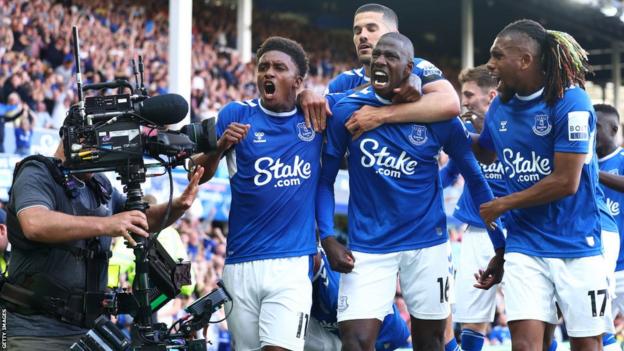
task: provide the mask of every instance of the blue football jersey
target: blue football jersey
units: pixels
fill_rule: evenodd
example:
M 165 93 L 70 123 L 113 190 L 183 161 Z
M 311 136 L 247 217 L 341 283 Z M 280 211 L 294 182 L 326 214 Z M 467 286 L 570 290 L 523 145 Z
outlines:
M 330 81 L 327 89 L 327 93 L 343 92 L 357 87 L 370 82 L 370 78 L 366 76 L 365 69 L 364 66 L 346 71 L 341 73 Z M 428 61 L 421 58 L 414 58 L 413 60 L 414 66 L 412 72 L 420 78 L 423 86 L 431 82 L 443 79 L 445 79 L 441 71 L 434 65 Z
M 220 111 L 217 122 L 217 133 L 219 138 L 233 121 L 251 125 L 247 137 L 226 153 L 232 196 L 230 213 L 226 263 L 235 263 L 262 259 L 292 257 L 316 253 L 315 216 L 315 196 L 319 178 L 322 135 L 306 127 L 302 112 L 296 109 L 290 112 L 276 113 L 263 108 L 258 99 L 241 102 L 231 102 Z
M 473 203 L 469 188 L 466 183 L 463 188 L 462 194 L 457 202 L 453 215 L 457 220 L 475 227 L 484 228 L 484 224 L 480 216 L 478 207 Z M 485 178 L 495 197 L 502 197 L 507 195 L 506 182 L 504 178 L 504 171 L 503 164 L 498 160 L 488 165 L 478 162 Z M 451 176 L 456 176 L 460 172 L 451 158 L 446 166 L 446 170 L 450 170 Z M 466 123 L 466 128 L 471 132 L 476 132 L 471 123 Z
M 553 106 L 548 106 L 543 99 L 543 89 L 527 97 L 514 96 L 508 103 L 502 103 L 499 97 L 495 98 L 486 115 L 484 130 L 479 140 L 481 146 L 494 150 L 504 166 L 508 191 L 513 192 L 524 191 L 552 173 L 555 152 L 586 154 L 577 193 L 547 204 L 509 211 L 506 223 L 507 231 L 506 251 L 542 257 L 571 258 L 601 254 L 600 230 L 600 210 L 597 202 L 598 186 L 598 167 L 594 151 L 596 118 L 590 99 L 584 90 L 575 87 L 566 90 L 563 97 Z
M 321 266 L 313 279 L 313 302 L 311 310 L 311 316 L 315 318 L 326 331 L 339 335 L 337 319 L 337 310 L 339 287 L 340 274 L 332 270 L 325 254 L 322 254 Z M 406 322 L 401 317 L 396 305 L 393 305 L 393 313 L 386 316 L 382 323 L 375 346 L 376 351 L 387 350 L 394 350 L 401 347 L 405 347 L 409 346 L 407 340 L 410 335 Z
M 381 106 L 391 103 L 376 95 L 372 88 L 368 87 L 344 98 L 334 106 L 332 117 L 328 119 L 327 140 L 324 152 L 340 159 L 348 149 L 349 183 L 350 190 L 348 210 L 348 224 L 349 246 L 356 251 L 372 253 L 385 253 L 424 248 L 442 244 L 448 240 L 441 185 L 438 173 L 437 157 L 441 148 L 457 160 L 459 168 L 472 175 L 466 179 L 475 186 L 475 195 L 490 200 L 492 195 L 471 152 L 468 133 L 459 119 L 429 124 L 408 123 L 383 125 L 362 135 L 354 140 L 344 125 L 354 112 L 364 105 Z M 504 240 L 500 231 L 500 236 L 499 247 Z M 321 231 L 321 238 L 326 235 Z
M 621 204 L 624 205 L 624 193 L 600 184 L 606 199 L 606 207 L 608 208 L 609 212 L 615 219 L 620 236 L 620 251 L 616 267 L 616 271 L 624 270 L 624 243 L 622 239 L 624 231 L 624 214 L 620 208 Z M 624 152 L 620 146 L 614 152 L 598 160 L 600 170 L 617 175 L 624 175 Z

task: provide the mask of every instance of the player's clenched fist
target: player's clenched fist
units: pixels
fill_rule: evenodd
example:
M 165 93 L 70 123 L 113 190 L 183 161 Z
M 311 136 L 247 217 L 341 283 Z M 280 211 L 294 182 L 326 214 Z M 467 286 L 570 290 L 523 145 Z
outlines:
M 217 143 L 217 148 L 221 153 L 227 150 L 233 145 L 237 144 L 247 136 L 250 126 L 249 124 L 243 124 L 235 122 L 232 122 L 225 131 Z
M 348 273 L 352 271 L 354 267 L 355 260 L 353 256 L 352 252 L 334 238 L 335 237 L 330 236 L 322 240 L 322 245 L 329 260 L 332 270 L 342 273 Z

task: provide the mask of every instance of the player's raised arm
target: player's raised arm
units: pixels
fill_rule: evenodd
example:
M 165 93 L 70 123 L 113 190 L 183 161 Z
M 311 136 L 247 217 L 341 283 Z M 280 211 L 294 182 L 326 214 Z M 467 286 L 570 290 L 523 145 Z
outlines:
M 336 157 L 328 154 L 323 154 L 323 165 L 318 186 L 316 200 L 316 209 L 317 223 L 320 233 L 321 243 L 328 257 L 332 269 L 341 273 L 348 273 L 352 271 L 355 262 L 352 252 L 336 240 L 334 232 L 334 220 L 333 220 L 335 208 L 334 185 L 339 169 L 341 158 Z
M 472 144 L 472 150 L 475 156 L 478 161 L 484 164 L 490 164 L 496 160 L 497 156 L 495 152 L 487 122 L 483 126 L 481 134 L 470 133 Z M 488 114 L 495 109 L 495 104 L 493 103 L 489 111 L 488 109 Z M 487 115 L 486 118 L 487 121 Z
M 470 148 L 470 138 L 467 131 L 463 127 L 460 120 L 458 118 L 449 125 L 452 129 L 449 133 L 447 141 L 444 146 L 444 149 L 454 161 L 457 167 L 464 178 L 474 203 L 478 206 L 493 200 L 494 196 L 484 177 L 482 172 Z M 497 216 L 488 221 L 484 221 L 489 235 L 495 250 L 503 249 L 505 245 L 505 239 L 501 229 L 502 227 Z
M 531 207 L 548 203 L 555 201 L 567 196 L 575 194 L 579 185 L 582 169 L 587 155 L 583 154 L 556 152 L 554 156 L 554 163 L 553 172 L 534 185 L 524 191 L 516 192 L 504 197 L 493 200 L 480 206 L 480 213 L 482 217 L 486 222 L 498 217 L 503 213 L 512 209 L 524 208 Z

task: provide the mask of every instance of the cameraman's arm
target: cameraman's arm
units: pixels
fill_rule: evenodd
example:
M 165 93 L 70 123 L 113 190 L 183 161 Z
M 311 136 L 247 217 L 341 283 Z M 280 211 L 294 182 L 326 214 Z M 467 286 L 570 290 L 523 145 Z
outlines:
M 152 206 L 146 211 L 147 220 L 150 232 L 156 232 L 167 227 L 173 223 L 185 213 L 190 208 L 198 193 L 200 180 L 204 174 L 204 167 L 198 166 L 194 171 L 191 177 L 189 184 L 181 195 L 173 199 L 171 212 L 163 228 L 159 228 L 166 213 L 167 203 L 163 203 Z
M 237 144 L 246 137 L 250 127 L 250 124 L 243 124 L 232 121 L 217 142 L 217 150 L 209 154 L 204 154 L 193 157 L 194 163 L 205 168 L 203 175 L 200 180 L 200 184 L 201 184 L 211 179 L 214 175 L 218 167 L 219 162 L 226 151 L 230 149 L 233 145 Z
M 104 235 L 115 236 L 124 236 L 131 244 L 133 241 L 127 231 L 131 231 L 143 236 L 147 236 L 147 221 L 145 215 L 138 211 L 123 212 L 113 216 L 107 217 L 76 216 L 60 212 L 54 209 L 62 208 L 60 201 L 71 201 L 64 193 L 59 196 L 58 185 L 53 179 L 46 167 L 42 163 L 31 161 L 23 167 L 16 178 L 12 188 L 11 201 L 12 207 L 15 211 L 22 231 L 27 239 L 34 241 L 48 243 L 55 243 L 76 240 Z
M 147 221 L 145 215 L 139 211 L 133 211 L 123 212 L 109 217 L 75 216 L 51 210 L 42 205 L 37 205 L 20 210 L 17 216 L 23 232 L 26 238 L 33 241 L 45 243 L 58 243 L 89 238 L 106 235 L 111 236 L 121 236 L 133 243 L 128 232 L 132 232 L 148 238 L 147 227 Z

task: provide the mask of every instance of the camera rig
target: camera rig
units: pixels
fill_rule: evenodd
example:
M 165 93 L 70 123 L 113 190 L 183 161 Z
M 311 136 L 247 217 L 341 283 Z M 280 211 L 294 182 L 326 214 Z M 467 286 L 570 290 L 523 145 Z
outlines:
M 60 131 L 62 137 L 68 177 L 70 174 L 115 171 L 127 195 L 125 210 L 137 210 L 145 212 L 149 206 L 143 201 L 141 185 L 146 180 L 148 168 L 164 167 L 172 184 L 171 169 L 190 160 L 191 155 L 202 152 L 207 153 L 216 149 L 216 135 L 214 118 L 186 125 L 178 131 L 163 130 L 165 125 L 179 123 L 188 113 L 188 105 L 185 99 L 175 94 L 148 97 L 143 82 L 143 62 L 140 55 L 138 68 L 132 59 L 135 86 L 124 80 L 83 85 L 80 67 L 79 43 L 77 27 L 72 27 L 73 47 L 77 73 L 78 104 L 72 106 Z M 208 325 L 211 315 L 230 299 L 222 284 L 212 292 L 201 298 L 187 309 L 191 318 L 175 322 L 180 325 L 176 333 L 172 333 L 173 328 L 155 322 L 152 317 L 159 308 L 178 295 L 182 285 L 190 284 L 190 262 L 175 262 L 157 240 L 158 232 L 148 239 L 132 234 L 137 244 L 133 249 L 135 257 L 136 273 L 131 292 L 117 291 L 112 293 L 92 292 L 87 291 L 85 295 L 85 314 L 93 328 L 69 349 L 74 350 L 165 350 L 174 346 L 178 349 L 193 350 L 206 350 L 205 340 L 192 340 L 192 333 Z M 104 314 L 131 314 L 134 318 L 130 341 Z M 100 95 L 84 97 L 86 91 L 99 91 L 103 89 L 117 89 L 117 95 Z M 171 211 L 172 188 L 166 213 L 162 220 L 161 229 L 166 223 Z M 152 157 L 157 163 L 145 163 L 144 156 Z

